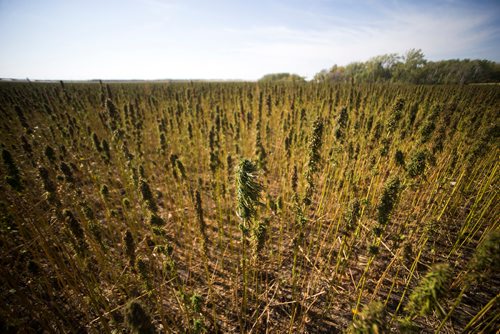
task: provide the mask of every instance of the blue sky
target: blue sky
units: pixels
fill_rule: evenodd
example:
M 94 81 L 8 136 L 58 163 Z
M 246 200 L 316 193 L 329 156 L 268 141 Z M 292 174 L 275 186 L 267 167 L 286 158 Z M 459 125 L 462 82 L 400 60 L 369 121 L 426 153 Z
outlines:
M 241 1 L 219 0 L 204 1 L 184 0 L 123 0 L 119 1 L 91 0 L 0 0 L 0 78 L 59 79 L 189 79 L 257 79 L 266 73 L 291 72 L 310 78 L 321 69 L 363 60 L 384 53 L 402 53 L 411 48 L 420 48 L 429 60 L 457 58 L 478 58 L 500 61 L 500 1 L 426 0 L 422 1 L 342 0 L 251 0 Z

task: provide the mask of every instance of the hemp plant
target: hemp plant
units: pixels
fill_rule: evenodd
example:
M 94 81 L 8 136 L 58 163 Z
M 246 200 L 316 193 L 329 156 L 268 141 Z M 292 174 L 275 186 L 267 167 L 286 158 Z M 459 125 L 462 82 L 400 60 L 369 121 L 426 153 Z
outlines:
M 419 283 L 412 293 L 409 298 L 409 302 L 406 309 L 413 316 L 420 314 L 421 315 L 425 315 L 433 311 L 437 311 L 441 315 L 446 314 L 439 300 L 447 293 L 452 272 L 449 265 L 441 263 L 434 265 Z
M 313 131 L 311 140 L 309 144 L 308 161 L 308 166 L 306 172 L 306 177 L 307 185 L 305 193 L 303 199 L 303 201 L 306 206 L 310 205 L 312 200 L 311 198 L 314 191 L 315 187 L 313 180 L 313 176 L 318 170 L 318 166 L 321 159 L 320 152 L 322 145 L 323 130 L 324 128 L 323 122 L 321 118 L 317 118 L 313 125 Z
M 243 281 L 243 299 L 241 305 L 241 313 L 240 320 L 242 327 L 244 326 L 243 315 L 247 308 L 247 270 L 246 266 L 247 258 L 247 252 L 248 236 L 250 229 L 250 225 L 252 221 L 256 216 L 257 211 L 257 207 L 259 204 L 260 194 L 262 190 L 262 186 L 257 180 L 257 168 L 254 163 L 247 159 L 242 159 L 240 162 L 236 172 L 237 207 L 237 215 L 241 220 L 241 224 L 239 225 L 241 232 L 241 241 L 242 253 L 241 270 Z
M 3 161 L 7 168 L 7 175 L 5 178 L 6 182 L 15 190 L 19 192 L 23 190 L 24 187 L 22 183 L 20 174 L 19 169 L 16 164 L 11 154 L 7 149 L 2 149 L 2 155 Z

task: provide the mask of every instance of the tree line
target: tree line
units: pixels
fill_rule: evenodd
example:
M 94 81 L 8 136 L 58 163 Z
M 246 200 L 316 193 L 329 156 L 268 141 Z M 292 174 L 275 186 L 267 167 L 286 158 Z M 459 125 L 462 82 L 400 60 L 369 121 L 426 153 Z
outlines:
M 403 54 L 392 53 L 373 57 L 364 62 L 352 62 L 345 66 L 334 65 L 329 69 L 324 69 L 317 73 L 311 81 L 315 82 L 389 82 L 419 84 L 459 84 L 482 83 L 500 83 L 500 63 L 482 59 L 455 59 L 436 61 L 427 61 L 421 49 L 411 49 Z M 296 74 L 286 73 L 274 73 L 264 75 L 258 82 L 305 82 L 304 78 Z
M 284 73 L 271 73 L 273 74 L 268 74 L 264 75 L 260 80 L 259 78 L 259 82 L 305 82 L 304 78 L 296 74 Z
M 353 62 L 345 66 L 334 65 L 329 70 L 325 69 L 315 75 L 313 81 L 318 82 L 391 82 L 421 84 L 457 84 L 480 83 L 493 83 L 500 82 L 500 64 L 493 61 L 476 59 L 455 59 L 436 61 L 427 61 L 421 49 L 411 49 L 402 55 L 395 53 L 376 56 L 364 62 Z

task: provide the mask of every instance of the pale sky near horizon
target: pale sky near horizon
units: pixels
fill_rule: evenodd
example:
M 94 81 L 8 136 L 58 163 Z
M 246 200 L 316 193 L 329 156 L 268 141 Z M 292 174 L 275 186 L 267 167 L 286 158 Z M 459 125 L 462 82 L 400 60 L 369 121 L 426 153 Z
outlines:
M 500 62 L 500 1 L 486 1 L 444 0 L 438 1 L 384 0 L 311 0 L 307 1 L 289 0 L 206 1 L 194 0 L 46 0 L 0 0 L 0 78 L 60 79 L 64 80 L 93 79 L 232 79 L 255 80 L 268 73 L 288 72 L 311 78 L 318 72 L 335 64 L 344 65 L 354 61 L 363 61 L 377 55 L 388 53 L 402 53 L 411 48 L 421 48 L 428 60 L 474 58 L 487 59 Z

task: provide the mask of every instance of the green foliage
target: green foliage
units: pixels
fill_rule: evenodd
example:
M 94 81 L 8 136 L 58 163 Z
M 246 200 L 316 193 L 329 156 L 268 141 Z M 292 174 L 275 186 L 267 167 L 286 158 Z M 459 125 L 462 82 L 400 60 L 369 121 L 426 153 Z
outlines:
M 402 116 L 402 113 L 405 103 L 404 99 L 400 98 L 398 98 L 393 107 L 390 114 L 389 119 L 387 126 L 387 128 L 389 132 L 393 132 L 395 130 L 398 123 Z
M 206 232 L 206 224 L 204 218 L 200 192 L 196 189 L 195 198 L 195 207 L 198 225 L 200 233 L 203 239 L 204 245 L 208 240 L 208 238 Z
M 197 313 L 201 312 L 202 297 L 199 294 L 195 293 L 190 297 L 190 305 L 193 311 Z
M 357 222 L 359 218 L 361 211 L 361 207 L 360 203 L 358 199 L 353 199 L 349 204 L 343 218 L 345 226 L 344 231 L 345 235 L 346 234 L 350 232 L 356 227 L 355 225 Z
M 324 126 L 321 118 L 317 118 L 313 124 L 312 134 L 311 139 L 309 145 L 309 151 L 307 177 L 311 177 L 315 173 L 316 173 L 318 169 L 318 165 L 321 159 L 320 152 L 323 142 L 322 143 L 323 131 Z
M 497 229 L 490 232 L 478 246 L 469 264 L 469 277 L 474 283 L 479 282 L 483 282 L 493 275 L 500 273 L 499 265 L 500 263 L 500 230 Z
M 110 129 L 113 131 L 117 130 L 118 124 L 120 121 L 120 117 L 118 108 L 116 106 L 110 98 L 109 98 L 105 101 L 105 105 Z
M 377 208 L 377 220 L 380 225 L 385 226 L 389 221 L 390 215 L 396 203 L 398 196 L 400 188 L 400 181 L 398 177 L 394 176 L 389 179 L 386 183 L 384 187 L 383 192 L 379 201 Z
M 255 258 L 259 257 L 263 248 L 264 247 L 267 236 L 268 224 L 268 219 L 263 219 L 255 223 L 252 229 L 251 241 L 253 246 L 253 253 Z
M 422 143 L 426 143 L 428 141 L 435 129 L 435 124 L 433 120 L 427 120 L 422 127 L 421 130 L 420 134 L 421 134 L 420 142 Z
M 384 307 L 382 303 L 377 301 L 372 301 L 372 302 L 364 306 L 362 310 L 359 314 L 355 316 L 354 320 L 345 333 L 352 334 L 380 334 L 385 333 L 389 329 L 386 327 L 387 323 L 385 319 L 385 312 Z
M 245 222 L 255 215 L 256 211 L 256 207 L 260 204 L 260 194 L 262 190 L 262 185 L 257 182 L 257 166 L 248 159 L 242 159 L 237 169 L 236 176 L 236 182 L 238 211 L 238 216 Z
M 480 158 L 485 156 L 490 149 L 493 144 L 497 143 L 500 136 L 500 126 L 491 124 L 488 128 L 482 130 L 479 134 L 474 134 L 480 136 L 474 142 L 470 151 L 466 156 L 467 162 L 469 166 L 473 166 L 476 161 Z
M 197 319 L 193 319 L 193 332 L 197 334 L 200 333 L 206 332 L 204 324 L 202 319 L 196 318 Z
M 437 61 L 427 61 L 424 55 L 420 49 L 411 49 L 403 55 L 389 54 L 375 56 L 364 62 L 354 62 L 344 66 L 333 65 L 330 70 L 322 70 L 314 76 L 314 81 L 319 82 L 393 82 L 419 84 L 460 84 L 475 83 L 500 82 L 500 65 L 496 62 L 476 59 L 472 60 L 468 59 L 459 60 L 457 59 Z
M 404 153 L 402 151 L 398 150 L 395 153 L 394 159 L 397 165 L 400 166 L 405 166 L 405 162 Z
M 320 150 L 323 144 L 323 127 L 324 129 L 323 120 L 319 117 L 313 122 L 313 129 L 311 139 L 309 143 L 308 152 L 308 163 L 305 178 L 306 176 L 307 185 L 305 193 L 303 197 L 303 201 L 305 205 L 311 205 L 312 197 L 315 187 L 313 180 L 313 176 L 318 170 L 318 166 L 321 160 Z
M 426 315 L 433 311 L 437 311 L 441 315 L 446 314 L 440 302 L 440 299 L 444 297 L 448 291 L 450 278 L 452 274 L 452 270 L 448 264 L 443 263 L 434 265 L 423 278 L 411 294 L 406 309 L 411 315 Z
M 414 178 L 423 174 L 425 170 L 426 166 L 426 162 L 427 152 L 424 150 L 420 150 L 416 152 L 415 152 L 410 159 L 410 161 L 406 167 L 407 172 L 409 177 Z
M 415 323 L 412 319 L 408 317 L 403 317 L 405 318 L 398 318 L 397 321 L 399 333 L 406 334 L 417 334 L 422 332 L 422 328 Z
M 347 126 L 348 120 L 348 112 L 346 107 L 342 107 L 339 115 L 337 119 L 337 125 L 335 131 L 335 135 L 336 139 L 341 140 L 344 138 L 344 133 Z

